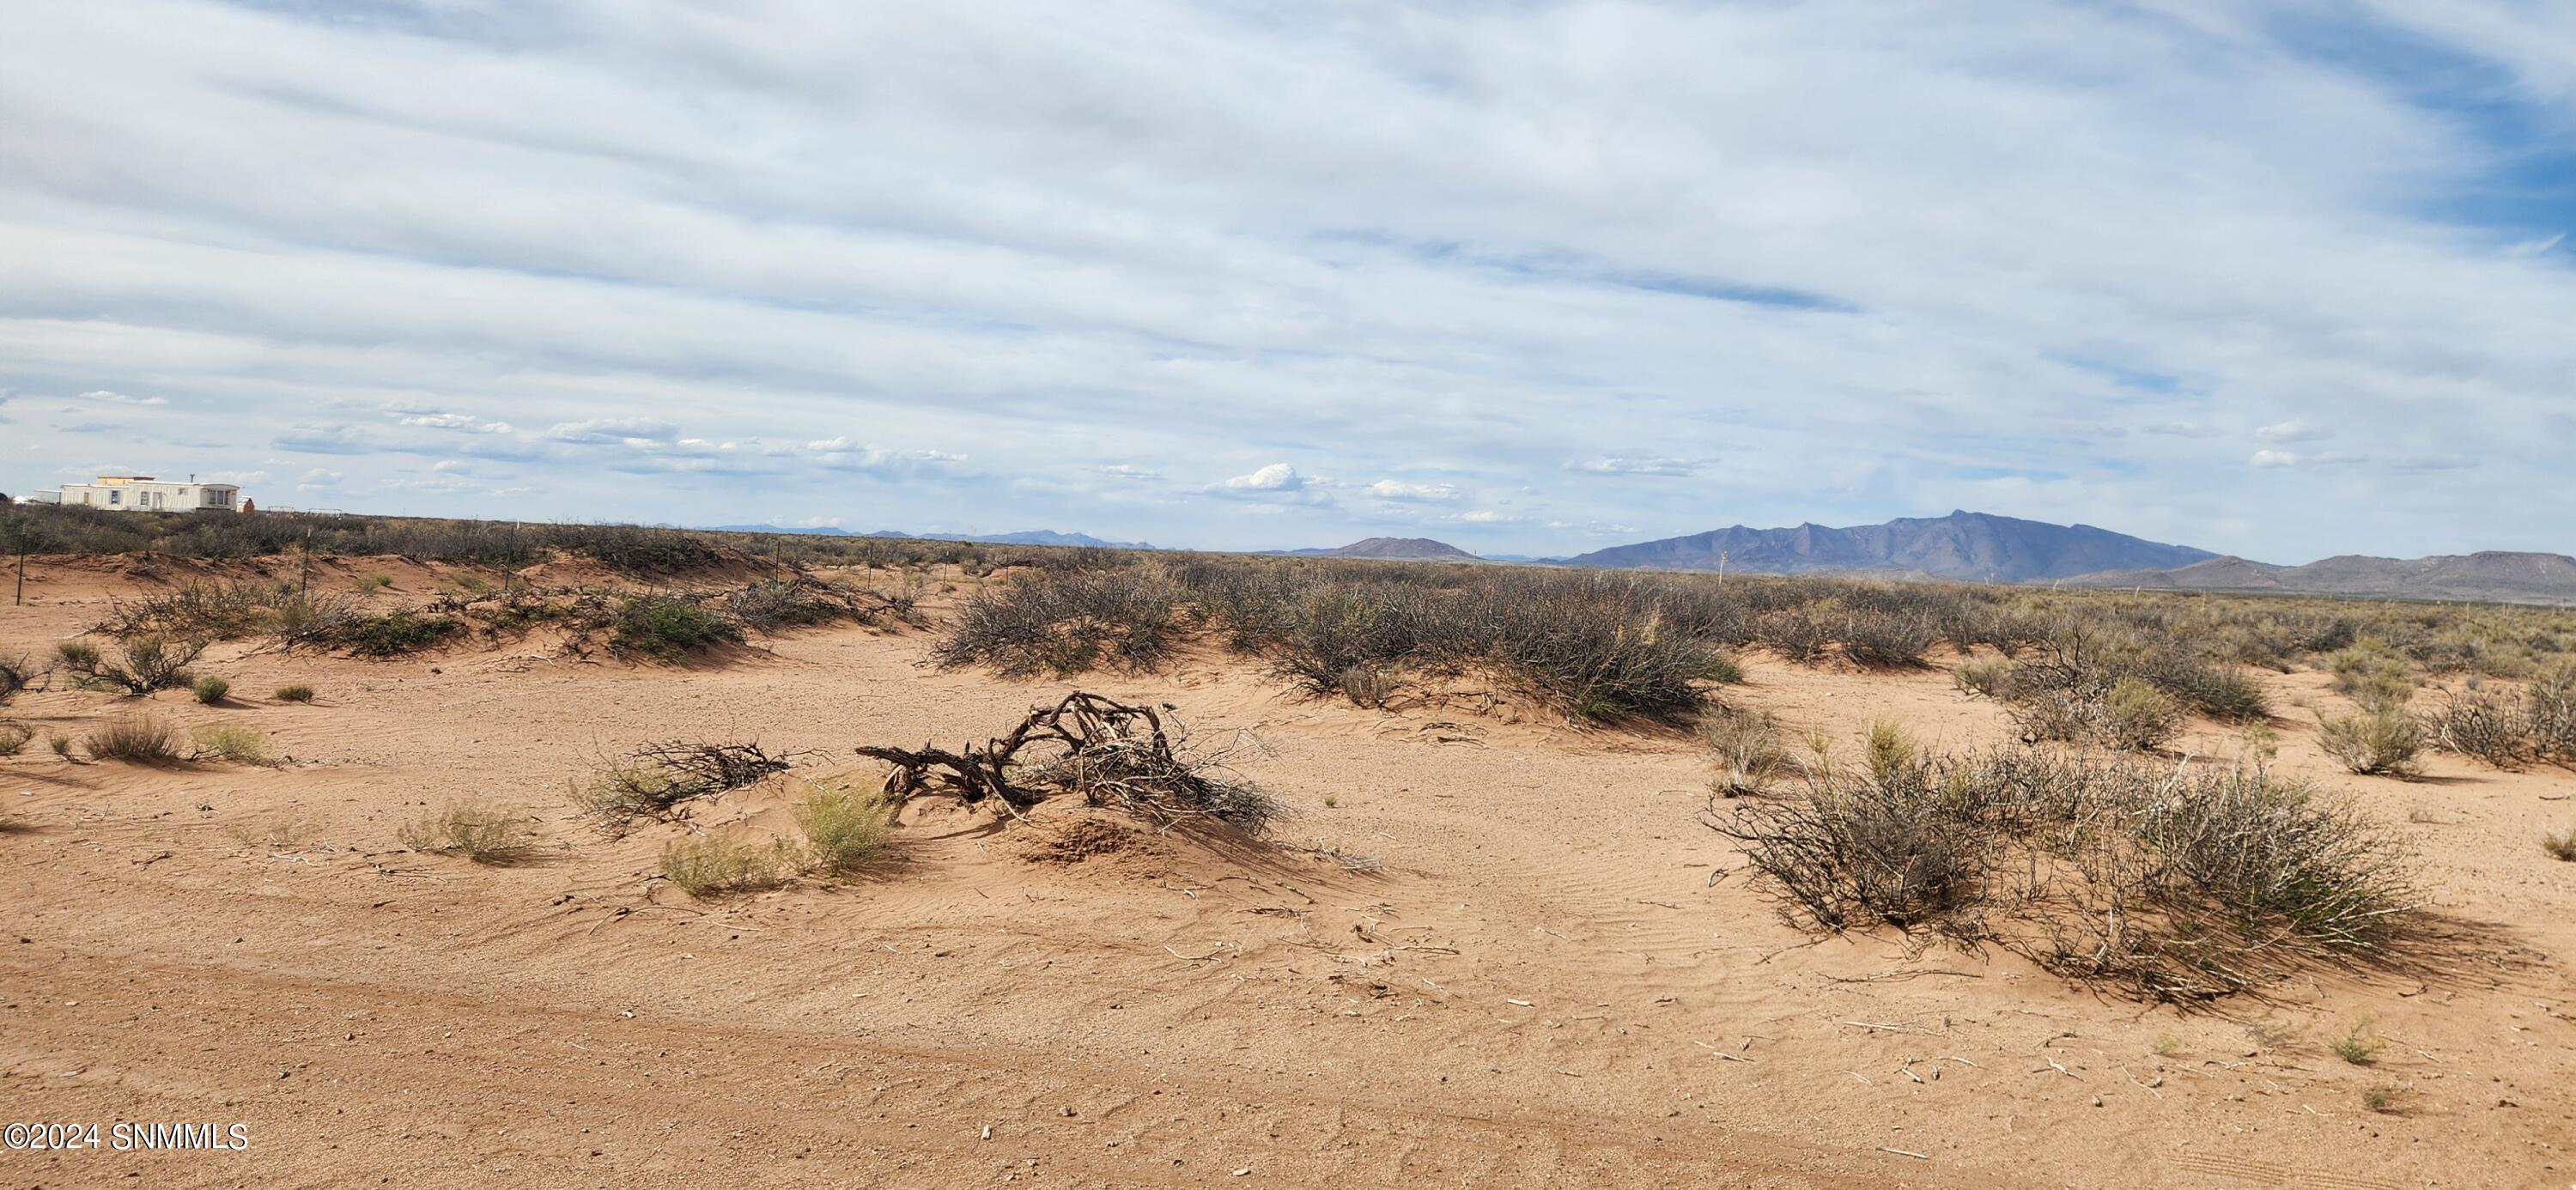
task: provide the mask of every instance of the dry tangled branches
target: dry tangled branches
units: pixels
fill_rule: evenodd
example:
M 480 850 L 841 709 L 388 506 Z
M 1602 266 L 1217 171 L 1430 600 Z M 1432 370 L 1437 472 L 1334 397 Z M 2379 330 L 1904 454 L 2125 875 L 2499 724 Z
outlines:
M 1231 749 L 1208 751 L 1191 748 L 1178 717 L 1166 718 L 1173 708 L 1129 705 L 1095 694 L 1076 692 L 1033 710 L 1006 735 L 956 749 L 861 746 L 857 753 L 895 765 L 885 784 L 886 793 L 897 801 L 936 790 L 972 805 L 990 800 L 1012 817 L 1055 795 L 1079 795 L 1092 805 L 1113 805 L 1162 824 L 1212 817 L 1257 834 L 1280 814 L 1280 806 L 1266 793 L 1237 777 L 1224 763 Z

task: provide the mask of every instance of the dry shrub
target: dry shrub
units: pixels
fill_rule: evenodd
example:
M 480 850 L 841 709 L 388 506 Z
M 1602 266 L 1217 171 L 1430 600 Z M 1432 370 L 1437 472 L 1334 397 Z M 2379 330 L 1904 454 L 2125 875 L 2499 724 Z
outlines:
M 2542 844 L 2545 851 L 2554 858 L 2563 862 L 2576 862 L 2576 827 L 2554 834 L 2543 834 Z
M 1962 692 L 2001 701 L 2011 698 L 2013 665 L 2009 660 L 1998 659 L 1975 659 L 1964 661 L 1953 670 L 1954 682 Z
M 2424 743 L 2424 729 L 2416 719 L 2399 710 L 2390 708 L 2368 713 L 2326 716 L 2320 719 L 2319 744 L 2324 751 L 2354 773 L 2405 777 L 2418 774 L 2417 756 Z
M 507 864 L 526 859 L 531 846 L 525 819 L 482 803 L 460 800 L 435 813 L 399 827 L 397 837 L 404 847 L 417 852 L 460 856 L 482 864 Z
M 2530 721 L 2512 699 L 2493 690 L 2468 690 L 2451 695 L 2426 721 L 2434 745 L 2442 750 L 2475 758 L 2499 769 L 2518 769 L 2534 757 L 2535 750 Z
M 1724 708 L 1704 719 L 1700 735 L 1710 749 L 1712 764 L 1711 788 L 1726 798 L 1764 795 L 1778 782 L 1795 774 L 1798 764 L 1783 743 L 1783 735 L 1775 718 L 1767 711 Z
M 348 615 L 300 634 L 298 642 L 325 647 L 345 648 L 355 655 L 369 657 L 393 657 L 437 647 L 466 631 L 463 620 L 447 615 L 424 614 L 405 609 L 382 615 Z
M 162 690 L 188 687 L 194 679 L 187 669 L 209 644 L 205 640 L 172 638 L 148 633 L 122 639 L 116 648 L 120 658 L 111 660 L 102 650 L 84 641 L 65 641 L 57 649 L 58 660 L 83 686 L 120 691 L 130 696 L 143 696 Z
M 573 801 L 612 832 L 622 832 L 640 819 L 667 820 L 686 802 L 745 786 L 793 767 L 790 757 L 768 753 L 756 742 L 745 744 L 716 744 L 670 741 L 647 744 L 574 789 Z
M 151 765 L 173 764 L 182 759 L 178 732 L 167 720 L 157 716 L 139 715 L 119 718 L 102 725 L 85 736 L 83 742 L 92 759 Z
M 313 701 L 316 695 L 314 688 L 308 684 L 297 683 L 280 687 L 274 693 L 274 698 L 281 702 L 294 703 L 308 703 Z
M 845 777 L 813 781 L 810 792 L 795 806 L 795 822 L 806 837 L 805 869 L 835 876 L 856 875 L 885 850 L 891 833 L 893 809 L 882 793 L 853 788 Z
M 1924 665 L 1924 654 L 1942 638 L 1939 624 L 1929 615 L 1921 611 L 1865 608 L 1853 610 L 1845 619 L 1841 637 L 1845 658 L 1858 666 L 1877 669 L 1915 668 Z
M 1743 804 L 1710 826 L 1742 843 L 1794 924 L 1831 932 L 1883 923 L 1968 945 L 1994 944 L 2022 953 L 2054 971 L 2161 1001 L 2203 999 L 2254 989 L 2315 964 L 2360 967 L 2399 965 L 2419 915 L 2401 853 L 2390 837 L 2299 784 L 2257 769 L 2163 769 L 2078 754 L 2015 749 L 1961 756 L 1916 751 L 1873 769 L 1820 764 L 1799 796 Z
M 2012 705 L 2011 714 L 2027 742 L 2050 740 L 2087 743 L 2128 750 L 2151 750 L 2169 741 L 2182 728 L 2186 712 L 2178 702 L 2139 677 L 2122 676 L 2105 687 L 2065 687 L 2027 692 Z
M 2563 765 L 2576 765 L 2576 662 L 2563 661 L 2540 672 L 2526 690 L 2526 720 L 2535 753 Z
M 34 737 L 34 731 L 23 724 L 7 720 L 0 720 L 0 757 L 17 756 Z
M 979 591 L 959 610 L 949 636 L 933 650 L 937 664 L 950 668 L 982 663 L 1007 676 L 1070 675 L 1106 667 L 1135 673 L 1160 668 L 1178 636 L 1174 607 L 1180 592 L 1153 571 L 1018 575 L 1008 584 Z
M 773 839 L 762 845 L 729 833 L 692 840 L 673 840 L 661 851 L 660 864 L 663 877 L 695 898 L 702 899 L 729 893 L 773 888 L 785 883 L 798 865 L 796 856 L 784 839 Z
M 206 705 L 218 705 L 225 701 L 230 691 L 230 684 L 228 680 L 218 676 L 208 675 L 197 678 L 191 685 L 192 692 L 199 702 Z
M 2376 637 L 2363 637 L 2352 645 L 2328 656 L 2328 665 L 2334 676 L 2331 688 L 2354 699 L 2365 711 L 2378 712 L 2401 708 L 2413 697 L 2414 687 L 2410 669 L 2405 659 Z
M 35 687 L 44 678 L 45 670 L 33 664 L 22 654 L 0 655 L 0 706 L 5 706 L 21 693 Z
M 1273 795 L 1240 777 L 1228 762 L 1235 749 L 1259 746 L 1242 732 L 1226 745 L 1212 749 L 1195 746 L 1171 705 L 1137 706 L 1078 691 L 1035 708 L 1005 735 L 955 749 L 860 746 L 857 754 L 895 765 L 884 786 L 894 805 L 932 791 L 953 796 L 968 804 L 994 802 L 997 813 L 1014 816 L 1055 795 L 1077 795 L 1093 806 L 1113 806 L 1166 826 L 1211 818 L 1257 835 L 1285 812 Z

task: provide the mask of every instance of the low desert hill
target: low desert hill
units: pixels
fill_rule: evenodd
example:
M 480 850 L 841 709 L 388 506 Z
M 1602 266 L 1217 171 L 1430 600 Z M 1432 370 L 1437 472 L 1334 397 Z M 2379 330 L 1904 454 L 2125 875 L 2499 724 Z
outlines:
M 1446 561 L 1475 561 L 1477 556 L 1446 543 L 1426 538 L 1373 537 L 1336 548 L 1320 548 L 1283 551 L 1290 556 Z
M 2015 582 L 2073 577 L 2113 569 L 2178 568 L 2216 557 L 2208 551 L 2154 542 L 2086 525 L 2067 526 L 1956 510 L 1940 518 L 1901 518 L 1877 525 L 1834 528 L 1809 523 L 1792 528 L 1754 529 L 1739 525 L 1700 534 L 1609 548 L 1569 559 L 1567 564 L 1586 567 L 1719 570 L 1747 573 L 1879 572 L 1954 580 Z
M 2576 602 L 2576 557 L 2536 552 L 2484 551 L 2476 553 L 2405 559 L 2342 555 L 2299 566 L 2278 566 L 2231 556 L 2214 558 L 2180 567 L 2119 570 L 2070 578 L 2072 585 L 2223 591 L 2271 591 L 2375 597 L 2554 603 Z

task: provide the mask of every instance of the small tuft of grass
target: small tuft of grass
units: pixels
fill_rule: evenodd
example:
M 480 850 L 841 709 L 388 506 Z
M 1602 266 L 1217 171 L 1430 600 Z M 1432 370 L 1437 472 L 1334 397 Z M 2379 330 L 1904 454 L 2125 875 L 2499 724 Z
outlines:
M 703 899 L 724 894 L 770 888 L 783 884 L 796 863 L 784 840 L 773 839 L 764 846 L 727 833 L 694 840 L 672 840 L 661 852 L 662 876 L 694 898 Z
M 2554 834 L 2544 834 L 2542 841 L 2543 849 L 2550 855 L 2561 862 L 2576 862 L 2576 826 L 2565 831 Z
M 812 791 L 795 807 L 795 821 L 807 838 L 806 869 L 843 877 L 856 874 L 887 847 L 892 826 L 892 810 L 882 793 L 855 788 L 842 779 L 815 783 Z
M 245 848 L 276 851 L 293 849 L 302 845 L 309 837 L 309 827 L 301 821 L 278 816 L 262 816 L 230 824 L 225 828 L 228 836 Z
M 1763 795 L 1769 791 L 1775 782 L 1796 771 L 1796 763 L 1782 741 L 1782 733 L 1776 720 L 1768 711 L 1723 709 L 1705 718 L 1700 731 L 1712 754 L 1711 788 L 1727 798 Z
M 263 735 L 254 729 L 235 724 L 218 724 L 199 728 L 194 734 L 195 749 L 188 759 L 196 760 L 213 759 L 253 765 L 265 764 L 268 759 Z
M 2181 1045 L 2179 1038 L 2170 1032 L 2160 1032 L 2152 1043 L 2151 1050 L 2157 1057 L 2170 1057 L 2179 1052 Z
M 2383 1047 L 2382 1043 L 2368 1032 L 2369 1019 L 2365 1018 L 2356 1022 L 2342 1035 L 2329 1042 L 2329 1049 L 2338 1057 L 2352 1065 L 2366 1066 L 2374 1064 Z
M 360 577 L 355 583 L 355 589 L 360 595 L 368 594 L 378 590 L 388 589 L 395 583 L 392 575 L 379 572 Z
M 471 801 L 451 803 L 436 813 L 399 827 L 396 838 L 408 849 L 424 853 L 461 856 L 479 864 L 506 864 L 525 858 L 529 845 L 525 820 L 489 806 Z
M 49 747 L 57 756 L 69 758 L 73 741 L 70 736 L 62 734 L 56 734 L 49 739 Z
M 208 675 L 197 678 L 190 688 L 200 704 L 211 705 L 219 705 L 225 701 L 231 689 L 229 680 L 218 676 Z
M 295 703 L 311 703 L 317 694 L 311 685 L 298 683 L 280 687 L 274 691 L 274 698 L 280 702 Z
M 169 765 L 182 759 L 177 730 L 165 719 L 149 715 L 123 717 L 104 724 L 89 733 L 82 741 L 94 760 L 151 765 Z
M 2360 1096 L 2362 1105 L 2368 1110 L 2375 1113 L 2388 1114 L 2396 1112 L 2400 1105 L 2400 1088 L 2387 1084 L 2377 1084 L 2365 1089 Z

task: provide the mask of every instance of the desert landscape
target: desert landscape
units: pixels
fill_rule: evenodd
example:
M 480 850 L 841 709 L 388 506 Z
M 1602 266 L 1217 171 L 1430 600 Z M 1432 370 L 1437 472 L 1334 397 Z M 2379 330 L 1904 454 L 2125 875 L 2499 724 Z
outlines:
M 2576 1182 L 2570 950 L 2576 938 L 2576 811 L 2565 709 L 2576 617 L 2546 609 L 1565 570 L 240 514 L 125 549 L 105 515 L 43 510 L 56 535 L 0 618 L 15 753 L 0 761 L 0 846 L 11 925 L 0 977 L 0 1061 L 15 1119 L 242 1122 L 246 1152 L 10 1152 L 12 1185 L 1508 1185 L 2551 1186 Z M 1077 691 L 1096 696 L 1023 755 L 980 750 Z

